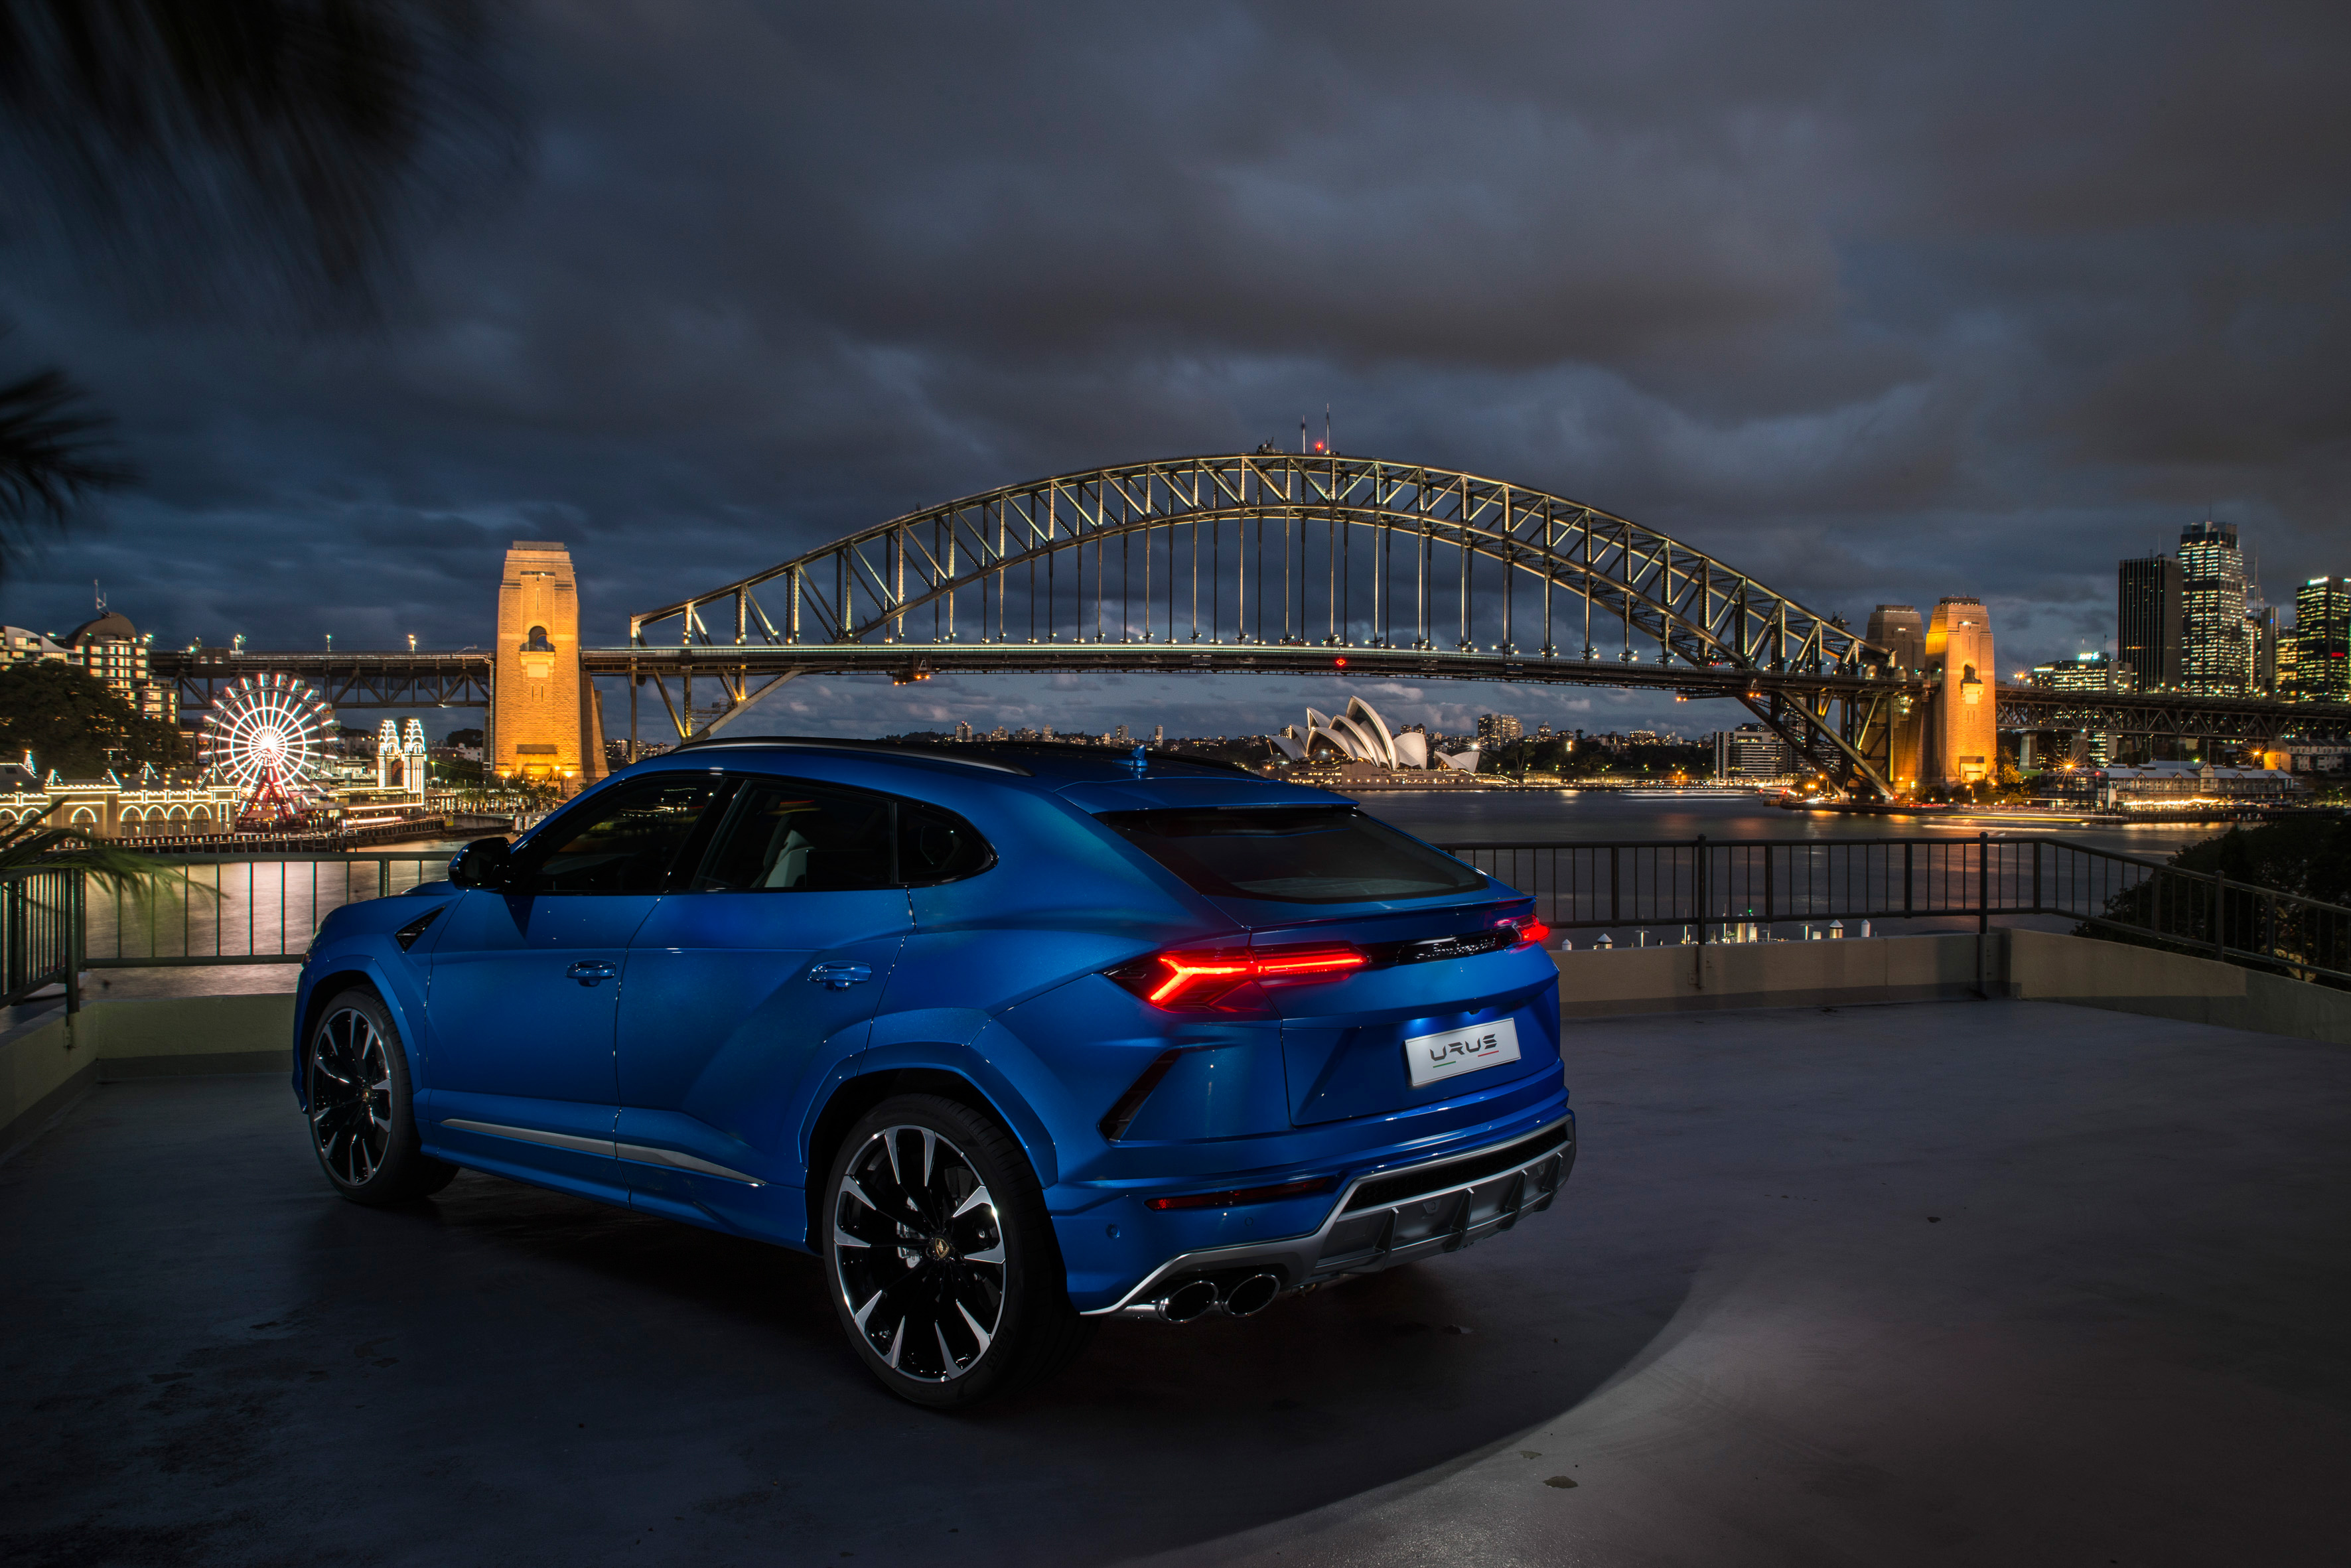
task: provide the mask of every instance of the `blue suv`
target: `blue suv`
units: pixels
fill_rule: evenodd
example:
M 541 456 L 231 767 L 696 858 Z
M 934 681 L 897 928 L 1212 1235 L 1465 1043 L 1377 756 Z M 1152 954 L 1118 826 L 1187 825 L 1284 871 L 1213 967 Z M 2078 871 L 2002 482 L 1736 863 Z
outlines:
M 416 1199 L 468 1167 L 816 1254 L 850 1344 L 886 1387 L 918 1405 L 961 1406 L 1057 1371 L 1102 1317 L 1250 1316 L 1280 1296 L 1468 1245 L 1549 1207 L 1572 1166 L 1575 1143 L 1559 1051 L 1558 977 L 1530 900 L 1332 794 L 1168 754 L 1047 745 L 937 747 L 771 737 L 701 741 L 613 775 L 524 837 L 469 844 L 443 882 L 335 911 L 312 943 L 298 997 L 294 1080 L 323 1169 L 343 1196 L 368 1205 Z

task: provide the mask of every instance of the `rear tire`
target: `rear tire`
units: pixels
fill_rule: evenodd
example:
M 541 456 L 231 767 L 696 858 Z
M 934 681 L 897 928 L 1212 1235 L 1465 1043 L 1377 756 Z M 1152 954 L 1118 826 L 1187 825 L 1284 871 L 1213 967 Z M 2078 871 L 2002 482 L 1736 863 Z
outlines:
M 1094 1326 L 1069 1302 L 1064 1269 L 1039 1182 L 1019 1145 L 992 1119 L 956 1101 L 935 1095 L 903 1095 L 883 1102 L 852 1126 L 834 1156 L 823 1191 L 821 1247 L 834 1307 L 853 1349 L 879 1382 L 900 1397 L 929 1408 L 961 1408 L 1043 1380 L 1059 1372 L 1084 1348 Z
M 458 1167 L 423 1154 L 413 1116 L 412 1087 L 403 1047 L 388 1010 L 373 990 L 356 987 L 337 993 L 319 1010 L 304 1053 L 304 1082 L 312 1145 L 322 1168 L 341 1197 L 359 1204 L 380 1207 L 422 1198 L 447 1186 Z

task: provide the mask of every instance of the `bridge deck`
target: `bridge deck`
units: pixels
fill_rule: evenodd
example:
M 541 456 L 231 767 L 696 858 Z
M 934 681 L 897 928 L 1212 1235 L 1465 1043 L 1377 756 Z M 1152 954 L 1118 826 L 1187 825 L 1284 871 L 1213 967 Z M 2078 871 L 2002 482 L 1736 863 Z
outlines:
M 1233 1323 L 1111 1326 L 1061 1382 L 974 1420 L 918 1414 L 873 1390 L 841 1343 L 811 1262 L 761 1247 L 471 1176 L 413 1212 L 363 1212 L 325 1191 L 276 1078 L 156 1081 L 104 1088 L 0 1173 L 0 1313 L 10 1325 L 9 1402 L 0 1415 L 0 1556 L 17 1563 L 903 1562 L 1109 1563 L 1164 1552 L 1210 1562 L 2173 1563 L 2328 1561 L 2340 1552 L 2333 1488 L 2351 1456 L 2351 1365 L 2336 1322 L 2346 1284 L 2351 1054 L 2285 1040 L 2026 1002 L 1686 1017 L 1577 1025 L 1570 1053 L 1586 1151 L 1562 1207 L 1508 1239 Z

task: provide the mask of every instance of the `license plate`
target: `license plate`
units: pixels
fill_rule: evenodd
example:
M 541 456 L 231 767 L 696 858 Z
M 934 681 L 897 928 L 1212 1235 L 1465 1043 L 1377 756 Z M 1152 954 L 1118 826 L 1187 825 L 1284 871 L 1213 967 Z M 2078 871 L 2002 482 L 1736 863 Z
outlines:
M 1405 1043 L 1411 1085 L 1415 1088 L 1501 1063 L 1519 1061 L 1520 1055 L 1514 1021 L 1505 1019 L 1492 1023 L 1408 1039 Z

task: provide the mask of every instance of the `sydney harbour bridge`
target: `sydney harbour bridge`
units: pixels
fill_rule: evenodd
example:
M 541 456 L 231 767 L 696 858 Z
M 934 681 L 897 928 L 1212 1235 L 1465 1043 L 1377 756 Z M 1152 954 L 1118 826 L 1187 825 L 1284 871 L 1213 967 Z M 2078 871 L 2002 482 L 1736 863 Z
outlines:
M 876 673 L 906 683 L 946 671 L 1250 673 L 1646 687 L 1743 705 L 1821 773 L 1863 798 L 1891 796 L 1896 735 L 1907 716 L 1934 702 L 1942 679 L 1722 561 L 1637 522 L 1507 480 L 1376 458 L 1263 452 L 1135 463 L 1009 486 L 903 516 L 682 601 L 632 615 L 627 644 L 579 648 L 581 678 L 625 683 L 630 737 L 644 703 L 681 737 L 726 726 L 775 685 L 806 674 Z M 2075 730 L 2242 742 L 2351 739 L 2351 707 L 2174 693 L 2094 694 L 1999 684 L 1991 678 L 2001 731 Z M 207 706 L 218 686 L 263 669 L 309 681 L 338 708 L 495 705 L 495 653 L 197 652 L 153 657 L 189 708 Z

